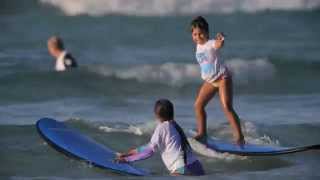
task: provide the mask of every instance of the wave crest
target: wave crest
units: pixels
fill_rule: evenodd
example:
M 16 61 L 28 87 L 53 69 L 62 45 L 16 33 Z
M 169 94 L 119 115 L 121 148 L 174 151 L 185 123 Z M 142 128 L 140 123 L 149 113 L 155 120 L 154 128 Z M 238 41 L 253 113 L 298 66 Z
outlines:
M 276 68 L 268 59 L 262 58 L 257 59 L 249 61 L 237 58 L 235 59 L 229 60 L 226 64 L 231 71 L 236 84 L 246 85 L 250 83 L 251 82 L 255 82 L 267 80 L 273 78 L 276 72 Z
M 76 0 L 78 1 L 70 0 L 40 0 L 41 3 L 48 4 L 56 7 L 63 11 L 67 15 L 72 16 L 86 14 L 92 16 L 97 16 L 115 14 L 127 15 L 146 16 L 182 15 L 202 14 L 221 13 L 246 12 L 254 12 L 268 10 L 312 10 L 320 7 L 320 2 L 317 0 L 280 0 L 282 1 L 274 0 L 245 0 L 241 1 L 237 0 L 223 0 L 225 1 L 217 0 Z
M 198 64 L 190 64 L 168 63 L 163 63 L 165 64 L 153 65 L 147 64 L 135 66 L 127 67 L 114 67 L 101 65 L 88 67 L 89 71 L 93 72 L 106 77 L 113 77 L 118 78 L 124 80 L 130 80 L 134 79 L 142 83 L 158 83 L 167 85 L 177 87 L 192 83 L 201 83 L 200 68 Z M 255 82 L 267 80 L 272 78 L 276 74 L 276 69 L 274 65 L 267 59 L 262 58 L 260 59 L 251 60 L 239 59 L 230 59 L 226 64 L 232 72 L 233 74 L 234 81 L 236 85 L 246 85 L 251 82 Z

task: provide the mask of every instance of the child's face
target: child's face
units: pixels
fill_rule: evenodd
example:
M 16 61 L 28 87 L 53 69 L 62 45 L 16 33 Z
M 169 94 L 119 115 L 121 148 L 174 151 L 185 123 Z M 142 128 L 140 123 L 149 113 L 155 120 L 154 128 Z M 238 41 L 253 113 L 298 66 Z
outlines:
M 208 37 L 207 33 L 200 29 L 201 28 L 196 27 L 194 28 L 192 28 L 192 41 L 193 39 L 194 43 L 199 44 L 203 44 L 207 42 L 208 41 Z
M 54 56 L 56 51 L 56 47 L 54 46 L 55 45 L 51 43 L 53 42 L 48 42 L 48 50 L 51 55 Z

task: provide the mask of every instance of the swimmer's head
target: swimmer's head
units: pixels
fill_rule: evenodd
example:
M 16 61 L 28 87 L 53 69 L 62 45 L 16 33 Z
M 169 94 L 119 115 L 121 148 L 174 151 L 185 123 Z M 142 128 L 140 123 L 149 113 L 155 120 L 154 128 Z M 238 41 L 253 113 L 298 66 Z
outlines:
M 61 38 L 57 36 L 53 36 L 49 38 L 47 44 L 48 44 L 48 48 L 49 52 L 52 56 L 58 56 L 60 52 L 64 50 L 64 46 L 63 42 Z
M 160 99 L 156 101 L 154 108 L 154 112 L 158 120 L 159 119 L 161 121 L 166 121 L 173 120 L 174 118 L 174 107 L 172 103 L 169 100 L 165 99 Z
M 191 28 L 192 40 L 197 44 L 203 44 L 208 41 L 209 37 L 209 25 L 205 18 L 201 17 L 203 16 L 199 16 L 195 18 L 194 18 L 191 23 Z

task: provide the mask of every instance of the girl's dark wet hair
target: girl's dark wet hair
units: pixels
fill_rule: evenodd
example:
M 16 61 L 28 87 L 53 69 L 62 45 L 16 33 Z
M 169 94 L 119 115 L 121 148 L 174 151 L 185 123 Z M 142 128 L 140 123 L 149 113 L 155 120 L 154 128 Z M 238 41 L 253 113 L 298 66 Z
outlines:
M 174 107 L 173 105 L 169 100 L 165 99 L 160 99 L 155 103 L 154 110 L 155 114 L 156 114 L 164 121 L 170 121 L 175 128 L 179 134 L 181 139 L 181 144 L 183 152 L 184 160 L 185 165 L 187 165 L 187 154 L 191 149 L 191 147 L 187 139 L 187 138 L 182 129 L 174 120 Z
M 169 100 L 165 99 L 160 99 L 155 103 L 154 110 L 155 114 L 157 114 L 161 119 L 165 121 L 172 120 L 174 117 L 174 109 L 173 105 Z
M 209 34 L 209 25 L 205 18 L 201 16 L 198 16 L 192 20 L 191 25 L 191 30 L 192 32 L 194 28 L 198 28 L 205 32 L 205 33 Z

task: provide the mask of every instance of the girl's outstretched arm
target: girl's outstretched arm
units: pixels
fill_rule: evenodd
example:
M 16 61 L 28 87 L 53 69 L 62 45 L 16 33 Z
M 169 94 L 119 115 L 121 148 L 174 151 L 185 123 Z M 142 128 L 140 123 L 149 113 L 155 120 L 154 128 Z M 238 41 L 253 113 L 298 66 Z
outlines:
M 135 149 L 131 149 L 128 153 L 124 154 L 119 154 L 116 159 L 117 162 L 131 162 L 141 160 L 148 158 L 153 155 L 154 151 L 155 153 L 156 148 L 159 144 L 160 140 L 161 132 L 160 126 L 157 126 L 153 134 L 149 143 L 148 144 Z
M 147 144 L 147 145 L 142 146 L 135 149 L 128 150 L 130 151 L 129 152 L 124 154 L 119 153 L 116 159 L 117 162 L 132 162 L 140 160 L 146 159 L 152 156 L 155 151 L 155 150 L 151 145 Z

